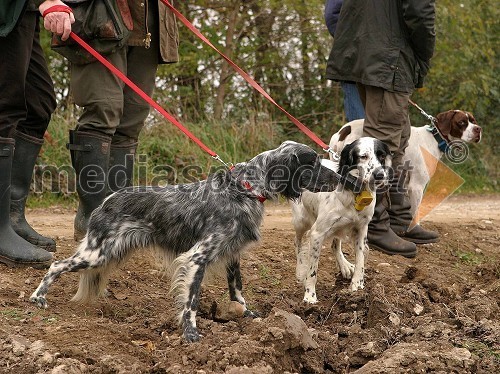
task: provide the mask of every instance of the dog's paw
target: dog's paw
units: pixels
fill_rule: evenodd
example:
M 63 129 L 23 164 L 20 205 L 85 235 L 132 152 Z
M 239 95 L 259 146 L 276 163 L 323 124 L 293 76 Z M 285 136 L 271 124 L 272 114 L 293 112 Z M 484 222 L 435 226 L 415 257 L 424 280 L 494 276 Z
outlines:
M 303 301 L 309 304 L 315 304 L 317 303 L 317 299 L 316 294 L 315 292 L 307 292 L 307 290 L 304 296 Z
M 354 273 L 355 267 L 353 264 L 347 261 L 343 262 L 344 263 L 339 264 L 339 267 L 342 275 L 344 279 L 351 279 Z
M 363 279 L 355 280 L 354 279 L 351 281 L 350 288 L 352 292 L 354 292 L 356 291 L 364 288 L 364 281 Z
M 197 328 L 195 327 L 186 327 L 184 330 L 183 335 L 184 339 L 189 343 L 196 342 L 200 340 L 201 336 L 199 333 Z
M 260 315 L 256 312 L 254 312 L 248 309 L 246 309 L 243 314 L 243 317 L 256 318 L 260 317 Z
M 46 297 L 32 295 L 30 298 L 30 302 L 37 304 L 38 307 L 46 309 L 48 306 L 48 304 L 45 298 Z

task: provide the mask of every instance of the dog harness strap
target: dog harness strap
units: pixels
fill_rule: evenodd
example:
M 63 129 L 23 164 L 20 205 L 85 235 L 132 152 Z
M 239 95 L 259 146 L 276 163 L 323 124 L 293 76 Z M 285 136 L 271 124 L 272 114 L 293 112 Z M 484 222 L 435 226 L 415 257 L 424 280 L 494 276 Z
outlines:
M 248 181 L 241 181 L 241 184 L 250 192 L 262 203 L 264 203 L 267 199 L 263 196 L 258 194 L 254 191 L 252 187 Z

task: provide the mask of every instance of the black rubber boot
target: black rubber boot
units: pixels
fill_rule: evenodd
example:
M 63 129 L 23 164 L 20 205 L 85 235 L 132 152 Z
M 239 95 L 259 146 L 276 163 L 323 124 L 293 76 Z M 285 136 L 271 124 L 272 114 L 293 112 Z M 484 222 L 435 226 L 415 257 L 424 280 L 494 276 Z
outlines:
M 31 266 L 37 268 L 45 268 L 49 266 L 52 260 L 52 254 L 46 251 L 33 245 L 19 236 L 11 227 L 10 216 L 11 176 L 15 140 L 8 138 L 0 138 L 0 262 L 12 266 Z
M 390 205 L 387 210 L 390 217 L 390 226 L 395 233 L 406 240 L 418 244 L 425 244 L 439 242 L 439 234 L 434 231 L 426 230 L 418 224 L 410 229 L 409 228 L 413 218 L 411 214 L 411 206 L 406 187 L 406 169 L 403 169 L 402 177 L 398 178 L 400 174 L 396 174 L 394 178 L 394 182 L 389 189 Z
M 93 211 L 102 203 L 106 196 L 107 187 L 107 176 L 109 160 L 110 146 L 110 138 L 105 136 L 86 132 L 70 131 L 70 142 L 68 146 L 71 156 L 72 164 L 75 170 L 76 176 L 76 187 L 79 198 L 79 203 L 74 222 L 74 239 L 79 242 L 86 234 L 90 217 Z
M 111 145 L 108 175 L 108 190 L 107 194 L 109 195 L 123 188 L 131 186 L 133 182 L 134 159 L 137 147 L 137 143 L 134 143 L 126 145 Z
M 390 220 L 386 208 L 387 201 L 385 192 L 376 195 L 376 202 L 374 214 L 368 229 L 368 243 L 369 247 L 390 255 L 400 255 L 408 258 L 412 258 L 416 256 L 417 252 L 415 244 L 405 240 L 396 235 L 390 226 Z
M 56 248 L 56 243 L 53 239 L 43 236 L 35 231 L 28 223 L 25 216 L 25 208 L 30 189 L 31 180 L 36 159 L 43 143 L 43 139 L 36 138 L 19 132 L 14 135 L 15 143 L 15 148 L 13 162 L 14 167 L 12 171 L 11 182 L 11 195 L 10 210 L 11 226 L 17 234 L 32 244 L 51 252 L 55 252 Z

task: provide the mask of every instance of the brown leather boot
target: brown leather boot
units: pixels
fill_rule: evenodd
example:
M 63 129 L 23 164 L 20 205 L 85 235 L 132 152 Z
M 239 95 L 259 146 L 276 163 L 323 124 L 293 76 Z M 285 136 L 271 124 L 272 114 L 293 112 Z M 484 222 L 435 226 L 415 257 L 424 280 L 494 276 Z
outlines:
M 400 255 L 409 258 L 415 257 L 417 253 L 416 246 L 414 243 L 405 240 L 396 235 L 390 226 L 390 219 L 386 209 L 387 200 L 384 193 L 380 193 L 376 195 L 376 202 L 374 214 L 368 229 L 368 244 L 371 249 L 374 249 L 390 255 Z
M 413 219 L 411 212 L 411 206 L 406 187 L 407 175 L 407 168 L 403 168 L 401 173 L 395 174 L 394 179 L 395 182 L 391 185 L 389 192 L 390 199 L 390 203 L 387 211 L 390 217 L 390 226 L 395 233 L 406 240 L 418 244 L 424 244 L 439 242 L 439 235 L 436 231 L 426 230 L 418 224 L 411 228 L 410 225 Z

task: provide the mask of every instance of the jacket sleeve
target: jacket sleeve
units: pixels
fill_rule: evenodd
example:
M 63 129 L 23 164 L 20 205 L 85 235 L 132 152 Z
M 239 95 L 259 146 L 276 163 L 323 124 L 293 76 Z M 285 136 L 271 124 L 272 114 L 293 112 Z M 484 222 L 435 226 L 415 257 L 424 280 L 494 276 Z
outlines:
M 331 35 L 334 36 L 335 30 L 338 22 L 343 0 L 326 0 L 324 12 L 324 16 L 326 25 Z
M 435 46 L 435 0 L 403 0 L 403 18 L 406 25 L 411 45 L 425 75 L 429 67 L 430 60 L 433 55 Z

